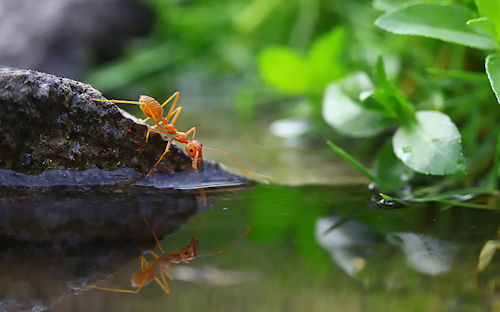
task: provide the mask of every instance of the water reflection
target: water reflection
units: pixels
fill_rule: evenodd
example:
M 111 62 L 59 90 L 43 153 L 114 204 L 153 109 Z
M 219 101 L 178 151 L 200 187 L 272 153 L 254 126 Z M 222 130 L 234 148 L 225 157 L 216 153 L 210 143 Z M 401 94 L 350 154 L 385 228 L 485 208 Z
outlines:
M 85 192 L 75 189 L 66 187 L 57 191 L 39 190 L 31 194 L 26 190 L 15 189 L 8 192 L 10 196 L 2 195 L 2 208 L 0 212 L 0 240 L 2 248 L 0 255 L 0 296 L 1 308 L 6 311 L 43 310 L 50 308 L 63 296 L 89 281 L 94 281 L 103 278 L 125 263 L 138 257 L 141 249 L 147 249 L 154 246 L 154 241 L 143 220 L 144 216 L 151 221 L 153 229 L 161 236 L 172 233 L 185 223 L 190 216 L 199 210 L 200 202 L 197 196 L 172 191 L 154 192 L 129 186 L 126 191 L 119 188 L 88 187 Z M 20 192 L 26 195 L 21 197 Z
M 206 209 L 200 219 L 207 218 L 202 227 L 197 219 L 163 242 L 164 249 L 180 251 L 193 235 L 200 240 L 200 254 L 219 250 L 240 235 L 248 226 L 252 226 L 251 233 L 221 255 L 172 266 L 172 293 L 167 297 L 160 287 L 147 287 L 138 295 L 117 294 L 99 290 L 79 291 L 81 285 L 94 284 L 131 289 L 130 278 L 139 267 L 140 250 L 153 247 L 155 242 L 142 218 L 146 216 L 160 237 L 178 229 L 195 212 L 201 210 L 199 192 L 182 192 L 123 183 L 118 186 L 85 187 L 85 196 L 78 195 L 82 188 L 58 187 L 52 193 L 41 188 L 20 190 L 16 188 L 10 193 L 0 187 L 1 202 L 10 208 L 0 210 L 1 241 L 4 252 L 0 255 L 0 295 L 3 309 L 10 311 L 46 308 L 61 301 L 54 309 L 61 311 L 162 311 L 166 308 L 181 311 L 269 311 L 324 311 L 340 306 L 346 311 L 405 311 L 410 309 L 422 311 L 460 310 L 475 310 L 488 301 L 478 288 L 474 273 L 479 252 L 485 241 L 494 238 L 498 228 L 498 213 L 494 211 L 479 211 L 462 208 L 444 209 L 422 206 L 397 209 L 374 209 L 368 200 L 370 194 L 365 188 L 356 187 L 307 186 L 295 187 L 260 185 L 250 191 L 218 197 L 212 209 Z M 481 276 L 486 295 L 498 298 L 491 290 L 492 272 L 497 272 L 498 264 L 494 261 Z M 72 201 L 79 204 L 82 209 L 70 209 Z M 73 219 L 65 216 L 65 211 L 77 217 Z M 61 297 L 72 292 L 79 295 Z
M 206 254 L 198 254 L 199 241 L 193 237 L 187 245 L 179 252 L 172 251 L 168 252 L 164 250 L 156 234 L 152 232 L 160 252 L 156 253 L 152 250 L 153 259 L 147 261 L 142 252 L 140 257 L 141 263 L 140 269 L 133 274 L 131 283 L 135 290 L 119 288 L 111 288 L 107 286 L 102 286 L 94 284 L 85 285 L 84 288 L 92 288 L 107 291 L 125 293 L 139 293 L 143 287 L 149 285 L 153 280 L 169 295 L 171 291 L 167 279 L 173 279 L 170 265 L 183 262 L 187 264 L 199 257 L 204 257 L 216 255 L 222 253 L 249 233 L 252 228 L 249 228 L 235 240 L 230 243 L 223 249 Z
M 368 258 L 373 255 L 376 249 L 381 247 L 383 242 L 387 242 L 398 248 L 404 254 L 407 264 L 414 270 L 427 275 L 440 275 L 449 271 L 454 258 L 458 251 L 458 246 L 453 243 L 416 233 L 407 232 L 387 234 L 385 237 L 363 224 L 352 219 L 345 220 L 337 216 L 333 216 L 318 219 L 316 223 L 316 238 L 318 242 L 330 255 L 332 259 L 344 272 L 353 277 L 366 268 Z
M 336 216 L 321 218 L 316 221 L 316 238 L 320 246 L 327 250 L 334 262 L 348 275 L 353 276 L 365 268 L 366 262 L 366 258 L 373 254 L 376 244 L 384 240 L 382 236 L 365 225 L 351 219 L 346 220 Z
M 139 257 L 141 249 L 148 250 L 156 244 L 143 219 L 150 220 L 152 229 L 161 237 L 176 232 L 194 214 L 214 205 L 212 191 L 217 192 L 217 188 L 207 189 L 207 206 L 197 190 L 189 191 L 192 185 L 199 189 L 200 185 L 212 187 L 223 185 L 240 188 L 246 186 L 243 179 L 232 179 L 225 173 L 208 178 L 209 172 L 200 172 L 198 181 L 190 174 L 156 177 L 150 180 L 137 180 L 137 174 L 127 169 L 110 172 L 95 169 L 82 172 L 58 171 L 48 172 L 38 176 L 23 175 L 6 170 L 0 170 L 0 243 L 2 247 L 0 255 L 0 311 L 41 311 L 49 309 L 59 302 L 66 294 L 74 293 L 83 285 L 104 279 L 121 266 Z M 184 191 L 171 189 L 172 185 L 179 185 Z M 207 171 L 218 169 L 209 165 Z
M 458 245 L 453 243 L 420 234 L 406 232 L 408 233 L 395 233 L 387 236 L 387 241 L 401 249 L 405 256 L 407 264 L 415 270 L 423 274 L 430 275 L 438 275 L 446 273 L 451 269 L 452 262 L 458 251 Z

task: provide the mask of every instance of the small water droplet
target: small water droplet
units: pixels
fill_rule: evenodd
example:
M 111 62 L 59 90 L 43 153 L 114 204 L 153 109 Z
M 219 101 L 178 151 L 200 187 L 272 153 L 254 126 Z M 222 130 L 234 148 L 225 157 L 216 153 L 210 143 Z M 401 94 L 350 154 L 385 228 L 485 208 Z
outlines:
M 226 211 L 230 208 L 225 207 L 223 207 L 222 210 Z

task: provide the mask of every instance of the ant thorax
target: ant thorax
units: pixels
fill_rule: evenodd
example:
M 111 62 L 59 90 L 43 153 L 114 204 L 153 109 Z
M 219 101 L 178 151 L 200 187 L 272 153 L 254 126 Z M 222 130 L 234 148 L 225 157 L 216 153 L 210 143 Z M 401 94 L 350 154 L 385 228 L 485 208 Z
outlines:
M 187 134 L 184 132 L 177 132 L 176 135 L 177 135 L 176 140 L 181 143 L 187 143 L 185 144 L 189 143 L 189 140 Z

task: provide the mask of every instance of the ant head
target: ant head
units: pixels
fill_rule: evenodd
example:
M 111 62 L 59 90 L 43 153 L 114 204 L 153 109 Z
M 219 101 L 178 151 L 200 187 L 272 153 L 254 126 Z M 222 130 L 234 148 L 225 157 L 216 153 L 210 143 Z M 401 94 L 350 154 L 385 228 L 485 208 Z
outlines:
M 186 151 L 193 159 L 193 168 L 197 169 L 198 162 L 199 163 L 203 163 L 202 150 L 202 145 L 199 141 L 195 140 L 194 140 L 185 145 Z
M 197 256 L 197 249 L 199 245 L 199 242 L 193 238 L 192 238 L 190 242 L 187 246 L 182 249 L 180 254 L 182 259 L 185 260 L 192 260 L 196 258 Z

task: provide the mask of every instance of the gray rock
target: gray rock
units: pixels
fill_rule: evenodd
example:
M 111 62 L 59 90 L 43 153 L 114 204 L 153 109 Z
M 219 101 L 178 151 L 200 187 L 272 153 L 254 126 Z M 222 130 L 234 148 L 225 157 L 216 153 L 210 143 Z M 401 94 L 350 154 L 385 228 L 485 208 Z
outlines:
M 102 98 L 99 92 L 88 85 L 80 82 L 30 70 L 20 70 L 0 67 L 0 168 L 27 174 L 39 174 L 46 171 L 65 169 L 80 171 L 95 168 L 106 170 L 115 170 L 121 168 L 131 168 L 143 174 L 148 172 L 165 149 L 168 140 L 157 134 L 152 133 L 148 144 L 138 152 L 137 148 L 144 143 L 147 126 L 138 122 L 134 117 L 122 111 L 115 104 L 91 101 L 88 96 Z M 170 173 L 191 170 L 191 158 L 176 146 L 172 146 L 169 152 L 157 168 L 159 172 Z
M 91 60 L 108 60 L 120 55 L 125 43 L 129 41 L 131 37 L 143 35 L 150 30 L 154 15 L 140 1 L 132 0 L 47 0 L 41 1 L 23 0 L 0 1 L 0 64 L 13 67 L 33 69 L 75 79 L 81 75 L 84 67 Z

